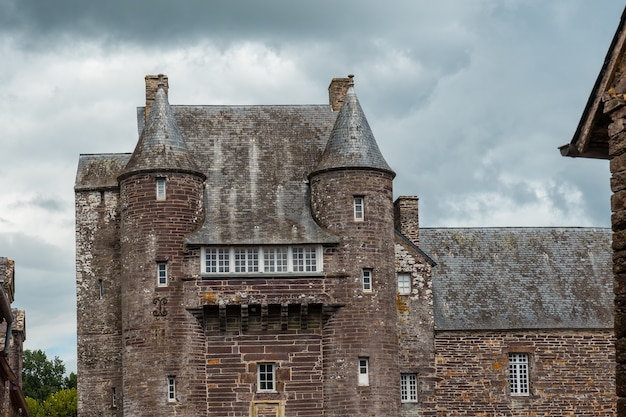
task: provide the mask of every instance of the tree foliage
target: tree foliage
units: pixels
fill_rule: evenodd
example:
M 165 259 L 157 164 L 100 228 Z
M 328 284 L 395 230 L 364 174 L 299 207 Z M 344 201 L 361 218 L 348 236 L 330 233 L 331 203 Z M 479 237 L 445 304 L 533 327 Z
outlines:
M 23 372 L 22 389 L 25 396 L 30 397 L 39 401 L 43 401 L 52 394 L 65 388 L 65 381 L 64 377 L 65 371 L 65 366 L 61 360 L 57 357 L 50 361 L 42 350 L 25 350 L 23 356 Z
M 73 372 L 65 376 L 65 365 L 57 356 L 50 361 L 42 350 L 29 351 L 25 349 L 23 359 L 22 388 L 32 417 L 75 417 L 77 413 L 77 375 Z

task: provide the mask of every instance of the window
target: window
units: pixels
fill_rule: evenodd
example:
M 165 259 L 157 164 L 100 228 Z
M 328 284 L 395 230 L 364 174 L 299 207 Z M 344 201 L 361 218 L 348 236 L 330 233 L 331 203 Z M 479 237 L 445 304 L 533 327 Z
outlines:
M 363 292 L 372 292 L 372 270 L 370 269 L 363 269 L 362 276 L 362 282 Z
M 406 274 L 402 273 L 404 274 L 399 274 L 397 275 L 397 279 L 398 293 L 403 295 L 410 294 L 411 292 L 411 278 L 410 274 Z
M 362 357 L 358 359 L 358 386 L 369 386 L 369 362 L 368 358 Z
M 175 376 L 168 376 L 168 389 L 167 398 L 168 402 L 175 402 L 176 400 L 175 385 Z
M 104 291 L 103 280 L 101 279 L 98 280 L 99 295 L 99 299 L 103 299 L 104 295 Z
M 258 385 L 257 392 L 266 391 L 275 392 L 275 363 L 258 363 L 257 366 L 257 381 Z
M 166 198 L 166 179 L 164 178 L 157 178 L 156 181 L 156 199 L 159 200 L 165 200 Z
M 235 272 L 259 272 L 259 262 L 258 249 L 243 249 L 235 249 L 234 252 Z
M 357 221 L 363 221 L 364 219 L 364 197 L 360 196 L 356 197 L 354 197 L 354 219 Z
M 309 247 L 302 247 L 298 248 L 292 248 L 293 272 L 312 272 L 317 270 L 316 263 L 316 252 L 315 248 Z
M 510 392 L 512 396 L 529 396 L 529 368 L 528 353 L 509 353 L 509 380 Z
M 157 285 L 161 287 L 162 286 L 167 286 L 168 282 L 167 266 L 167 262 L 157 262 Z
M 114 386 L 112 389 L 112 408 L 116 408 L 117 406 L 117 398 L 116 389 Z
M 264 272 L 288 272 L 288 251 L 286 247 L 278 247 L 276 248 L 263 248 L 264 258 Z
M 322 245 L 314 246 L 250 247 L 216 248 L 202 248 L 202 274 L 245 273 L 299 273 L 322 272 Z
M 401 374 L 401 402 L 417 402 L 417 374 Z

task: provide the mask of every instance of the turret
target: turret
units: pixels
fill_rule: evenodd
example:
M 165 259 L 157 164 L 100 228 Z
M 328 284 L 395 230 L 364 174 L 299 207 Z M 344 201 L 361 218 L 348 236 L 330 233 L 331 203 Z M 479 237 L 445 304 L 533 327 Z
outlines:
M 197 378 L 183 365 L 193 357 L 193 349 L 198 350 L 191 339 L 199 324 L 184 310 L 182 300 L 182 281 L 185 269 L 183 264 L 185 257 L 184 238 L 201 226 L 204 219 L 203 204 L 203 183 L 205 176 L 198 168 L 180 132 L 167 98 L 167 85 L 159 84 L 148 117 L 133 154 L 119 177 L 121 201 L 121 278 L 123 390 L 120 394 L 124 415 L 139 415 L 162 416 L 178 413 L 185 415 L 200 415 L 201 411 L 189 408 L 192 402 L 178 396 L 182 392 L 194 392 L 188 387 L 197 385 Z
M 395 175 L 382 156 L 354 91 L 353 80 L 349 76 L 346 97 L 331 99 L 342 104 L 324 152 L 318 164 L 309 175 L 311 191 L 311 207 L 314 218 L 321 227 L 342 237 L 337 251 L 328 251 L 324 260 L 328 276 L 335 277 L 334 296 L 341 307 L 329 322 L 325 330 L 324 353 L 324 380 L 326 416 L 365 415 L 396 416 L 399 412 L 399 384 L 398 349 L 396 329 L 396 292 L 394 258 L 394 212 L 392 198 L 392 182 Z

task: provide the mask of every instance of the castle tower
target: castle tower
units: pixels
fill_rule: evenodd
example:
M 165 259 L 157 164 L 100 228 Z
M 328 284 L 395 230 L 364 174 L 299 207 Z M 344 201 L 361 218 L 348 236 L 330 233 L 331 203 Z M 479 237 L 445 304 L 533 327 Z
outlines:
M 198 168 L 180 132 L 167 99 L 166 85 L 160 83 L 151 105 L 151 110 L 132 156 L 119 176 L 121 208 L 121 266 L 122 366 L 122 389 L 118 398 L 123 405 L 123 414 L 130 416 L 201 415 L 206 409 L 206 404 L 191 400 L 197 393 L 194 387 L 202 386 L 202 371 L 193 366 L 198 356 L 202 355 L 202 328 L 182 306 L 185 250 L 183 243 L 184 237 L 199 228 L 204 220 L 203 203 L 203 182 L 205 177 Z
M 356 96 L 350 75 L 347 91 L 325 150 L 317 166 L 309 175 L 313 216 L 320 226 L 341 237 L 341 241 L 336 251 L 328 251 L 324 259 L 327 275 L 335 277 L 334 296 L 338 304 L 343 305 L 324 327 L 324 402 L 327 416 L 397 416 L 399 412 L 399 380 L 398 349 L 396 329 L 396 292 L 394 258 L 394 212 L 392 198 L 392 182 L 395 174 L 384 160 Z

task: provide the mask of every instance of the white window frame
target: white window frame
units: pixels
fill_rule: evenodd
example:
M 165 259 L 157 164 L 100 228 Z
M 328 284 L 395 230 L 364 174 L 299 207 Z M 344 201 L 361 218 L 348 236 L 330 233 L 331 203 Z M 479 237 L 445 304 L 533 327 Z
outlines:
M 203 247 L 201 258 L 201 275 L 224 274 L 260 274 L 264 273 L 279 274 L 298 273 L 296 274 L 318 273 L 323 272 L 323 250 L 322 245 L 305 245 L 301 246 L 233 247 Z
M 166 200 L 166 178 L 156 178 L 156 199 L 160 201 Z
M 112 408 L 117 408 L 117 397 L 116 388 L 114 387 L 112 387 L 112 392 L 111 390 L 112 398 Z
M 509 365 L 509 378 L 510 396 L 530 396 L 529 361 L 529 353 L 514 352 L 508 353 Z
M 365 357 L 358 357 L 358 386 L 369 386 L 369 358 Z
M 176 377 L 174 376 L 168 376 L 167 379 L 167 401 L 170 402 L 176 402 Z
M 407 295 L 411 294 L 412 288 L 412 279 L 410 273 L 397 273 L 397 288 L 398 294 Z
M 257 363 L 257 392 L 276 392 L 276 364 L 272 362 L 264 362 L 260 363 Z
M 157 286 L 162 287 L 164 287 L 168 285 L 168 267 L 167 262 L 157 262 L 156 264 L 157 278 Z
M 356 196 L 353 198 L 354 212 L 354 220 L 357 221 L 364 221 L 364 197 L 362 196 Z
M 401 403 L 413 403 L 418 401 L 418 375 L 415 373 L 402 373 L 401 376 Z
M 366 268 L 362 270 L 362 289 L 364 293 L 369 293 L 373 292 L 373 283 L 372 279 L 373 275 L 372 269 L 370 269 Z

